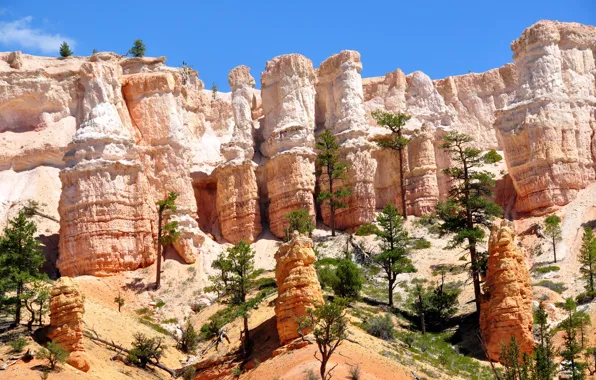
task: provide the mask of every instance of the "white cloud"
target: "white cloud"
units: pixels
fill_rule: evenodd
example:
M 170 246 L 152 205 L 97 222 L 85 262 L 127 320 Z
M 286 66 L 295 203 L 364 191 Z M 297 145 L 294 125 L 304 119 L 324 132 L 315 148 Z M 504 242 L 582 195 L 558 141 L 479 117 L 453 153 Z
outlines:
M 74 51 L 75 41 L 72 39 L 64 37 L 59 34 L 49 34 L 40 29 L 36 29 L 31 26 L 32 17 L 28 16 L 11 22 L 0 21 L 0 44 L 9 45 L 17 45 L 24 49 L 34 49 L 46 53 L 57 53 L 62 42 L 65 40 Z

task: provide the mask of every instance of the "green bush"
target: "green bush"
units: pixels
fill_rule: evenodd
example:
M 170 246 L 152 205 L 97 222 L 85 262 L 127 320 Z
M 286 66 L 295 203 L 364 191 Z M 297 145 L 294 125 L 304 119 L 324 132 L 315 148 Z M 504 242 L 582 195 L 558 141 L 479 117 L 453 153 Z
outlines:
M 338 264 L 339 262 L 339 260 L 335 258 L 323 258 L 315 262 L 315 266 L 334 265 L 334 266 Z
M 576 302 L 581 305 L 589 303 L 596 298 L 596 291 L 594 292 L 583 292 L 576 296 Z
M 193 380 L 195 379 L 196 369 L 194 366 L 190 366 L 186 368 L 183 373 L 182 376 L 184 380 Z
M 54 342 L 50 342 L 43 348 L 36 353 L 36 358 L 48 360 L 50 368 L 53 369 L 55 368 L 56 364 L 65 362 L 68 356 L 68 352 L 61 346 Z
M 367 236 L 379 233 L 379 229 L 375 224 L 371 223 L 365 223 L 358 227 L 359 228 L 355 231 L 356 236 Z
M 334 268 L 326 266 L 321 266 L 323 267 L 317 268 L 317 274 L 319 282 L 320 282 L 321 288 L 325 290 L 331 288 L 332 290 L 338 280 Z
M 17 339 L 8 341 L 7 344 L 12 348 L 12 352 L 22 352 L 25 347 L 28 343 L 26 339 L 22 337 L 18 337 Z
M 290 239 L 291 235 L 295 230 L 302 234 L 310 235 L 315 228 L 312 217 L 307 210 L 303 209 L 298 209 L 300 210 L 295 210 L 285 215 L 285 218 L 288 225 L 286 228 L 286 240 Z
M 182 330 L 181 336 L 177 343 L 177 348 L 183 352 L 189 354 L 194 353 L 198 345 L 199 335 L 194 328 L 193 324 L 188 320 L 186 324 Z
M 383 316 L 374 317 L 365 323 L 365 329 L 369 334 L 381 339 L 389 341 L 393 340 L 395 336 L 395 329 L 391 315 L 388 313 Z
M 256 286 L 258 290 L 263 290 L 277 288 L 277 284 L 275 280 L 275 278 L 261 278 L 256 280 L 255 285 Z
M 157 308 L 161 308 L 165 306 L 166 304 L 163 300 L 159 300 L 158 302 L 157 300 L 156 306 Z
M 558 282 L 554 282 L 550 280 L 542 280 L 536 284 L 534 285 L 539 286 L 541 286 L 552 290 L 560 294 L 567 290 L 563 283 Z
M 430 248 L 431 246 L 431 242 L 423 238 L 419 238 L 421 239 L 413 239 L 412 242 L 412 248 L 417 250 Z
M 363 285 L 363 279 L 359 267 L 351 261 L 346 259 L 340 261 L 335 271 L 335 275 L 337 279 L 334 283 L 332 287 L 335 294 L 337 296 L 348 299 L 356 299 L 358 298 Z
M 165 348 L 163 345 L 163 339 L 159 337 L 150 338 L 141 333 L 134 333 L 134 340 L 132 343 L 132 347 L 126 359 L 132 364 L 144 369 L 152 360 L 159 361 Z
M 560 267 L 552 265 L 550 266 L 539 267 L 534 270 L 536 273 L 543 274 L 555 271 L 559 271 L 560 269 Z

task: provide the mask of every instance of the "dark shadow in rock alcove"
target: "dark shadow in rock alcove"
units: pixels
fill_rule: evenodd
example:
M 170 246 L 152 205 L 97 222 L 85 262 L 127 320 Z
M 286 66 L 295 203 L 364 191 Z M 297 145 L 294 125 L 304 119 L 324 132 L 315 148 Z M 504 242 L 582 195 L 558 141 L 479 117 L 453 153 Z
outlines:
M 45 257 L 45 262 L 42 267 L 40 271 L 48 275 L 48 277 L 54 280 L 58 279 L 60 276 L 59 270 L 58 270 L 56 265 L 59 254 L 59 234 L 54 234 L 50 235 L 41 235 L 36 238 L 42 245 L 42 251 Z

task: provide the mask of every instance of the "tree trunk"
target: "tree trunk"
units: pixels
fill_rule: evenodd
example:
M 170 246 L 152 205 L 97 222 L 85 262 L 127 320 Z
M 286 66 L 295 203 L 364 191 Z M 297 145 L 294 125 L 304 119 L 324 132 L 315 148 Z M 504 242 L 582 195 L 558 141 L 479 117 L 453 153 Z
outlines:
M 249 340 L 249 336 L 248 317 L 246 316 L 243 317 L 244 331 L 244 338 L 242 344 L 243 344 L 244 356 L 245 358 L 248 357 L 250 348 L 249 345 L 250 341 Z
M 554 259 L 554 263 L 557 263 L 556 250 L 556 242 L 553 236 L 552 241 L 553 249 Z
M 393 307 L 393 285 L 394 281 L 393 279 L 389 279 L 388 284 L 388 294 L 389 304 L 388 302 L 389 307 Z
M 478 313 L 480 313 L 481 305 L 480 301 L 481 297 L 480 279 L 479 272 L 477 266 L 477 260 L 476 243 L 473 239 L 469 239 L 472 270 L 472 276 L 474 288 L 475 299 L 476 309 Z
M 158 239 L 157 258 L 157 262 L 156 281 L 155 288 L 156 290 L 160 288 L 161 272 L 162 247 L 161 241 L 162 229 L 162 212 L 160 209 L 158 212 Z
M 21 316 L 21 312 L 22 304 L 21 297 L 23 290 L 23 284 L 21 280 L 17 285 L 16 295 L 17 299 L 16 301 L 15 318 L 14 324 L 17 326 L 20 324 Z
M 321 379 L 324 380 L 326 379 L 325 374 L 326 370 L 326 366 L 328 358 L 327 359 L 324 355 L 321 361 L 320 371 Z
M 425 315 L 423 309 L 423 304 L 422 295 L 419 293 L 418 297 L 419 299 L 420 315 L 421 331 L 423 335 L 426 333 L 425 322 Z
M 403 149 L 400 149 L 398 153 L 399 159 L 399 166 L 400 180 L 401 196 L 402 210 L 404 219 L 407 220 L 406 196 L 406 191 L 403 167 Z M 401 138 L 401 133 L 399 133 L 399 137 Z
M 334 201 L 333 190 L 333 181 L 332 172 L 330 172 L 330 168 L 328 166 L 329 185 L 329 189 L 331 196 L 329 200 L 330 210 L 330 219 L 332 231 L 332 236 L 336 236 L 335 225 L 335 208 L 333 205 Z
M 39 325 L 40 326 L 42 326 L 43 309 L 43 305 L 44 303 L 43 299 L 40 299 L 39 314 L 39 319 L 38 317 Z

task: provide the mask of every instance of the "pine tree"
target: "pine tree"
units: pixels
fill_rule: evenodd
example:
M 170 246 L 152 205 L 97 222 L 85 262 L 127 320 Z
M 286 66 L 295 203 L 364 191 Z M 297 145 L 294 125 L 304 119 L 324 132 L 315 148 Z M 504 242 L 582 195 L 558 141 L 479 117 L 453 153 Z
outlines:
M 342 186 L 334 190 L 334 184 L 336 180 L 345 180 L 347 177 L 348 164 L 340 162 L 339 147 L 334 135 L 328 130 L 325 130 L 319 137 L 316 143 L 316 148 L 318 152 L 315 163 L 316 170 L 315 174 L 319 176 L 324 175 L 328 178 L 325 182 L 328 190 L 318 192 L 317 200 L 323 203 L 327 202 L 330 210 L 330 221 L 332 232 L 332 236 L 336 236 L 336 231 L 335 214 L 337 209 L 346 208 L 349 206 L 341 200 L 351 195 L 350 189 L 346 186 Z
M 25 211 L 20 211 L 18 216 L 10 220 L 7 227 L 4 230 L 4 235 L 0 239 L 0 275 L 2 288 L 0 292 L 4 299 L 2 303 L 12 305 L 14 305 L 14 326 L 18 325 L 21 320 L 21 312 L 24 301 L 32 295 L 27 290 L 27 284 L 35 280 L 41 280 L 47 277 L 39 272 L 45 261 L 45 257 L 42 252 L 40 244 L 34 237 L 37 230 L 36 224 L 27 219 Z M 14 292 L 14 296 L 4 297 L 7 292 Z
M 65 58 L 69 56 L 73 55 L 73 52 L 71 51 L 69 46 L 67 42 L 65 40 L 60 46 L 60 51 L 59 49 L 60 55 L 60 56 Z
M 485 239 L 485 232 L 483 228 L 489 228 L 493 218 L 502 214 L 502 209 L 488 198 L 492 195 L 492 190 L 495 185 L 494 174 L 481 169 L 485 163 L 494 163 L 502 158 L 498 155 L 489 154 L 482 156 L 480 150 L 471 147 L 473 140 L 470 136 L 454 131 L 447 133 L 441 147 L 450 154 L 456 166 L 443 170 L 452 179 L 453 185 L 450 191 L 450 198 L 445 202 L 440 202 L 437 207 L 439 217 L 443 222 L 440 228 L 441 235 L 454 234 L 446 248 L 451 249 L 462 245 L 468 250 L 470 257 L 470 269 L 473 282 L 476 306 L 477 311 L 480 312 L 480 275 L 486 263 L 486 255 L 478 251 L 477 246 Z
M 307 210 L 303 209 L 300 209 L 292 211 L 284 216 L 287 224 L 286 231 L 286 241 L 289 241 L 293 232 L 296 231 L 301 234 L 310 235 L 315 228 L 315 225 L 312 217 Z
M 266 293 L 260 293 L 253 298 L 249 298 L 250 291 L 256 288 L 256 278 L 259 273 L 255 271 L 254 264 L 255 251 L 245 242 L 242 241 L 229 249 L 225 252 L 221 253 L 216 260 L 212 263 L 212 268 L 219 270 L 218 274 L 208 277 L 213 285 L 205 289 L 208 291 L 216 291 L 226 300 L 236 308 L 237 314 L 243 317 L 242 348 L 245 357 L 249 354 L 251 346 L 250 343 L 248 321 L 250 310 L 254 308 L 264 297 Z
M 411 260 L 408 256 L 411 249 L 411 240 L 407 232 L 403 226 L 403 220 L 394 206 L 390 202 L 381 212 L 377 217 L 377 222 L 381 228 L 376 232 L 377 238 L 380 242 L 381 253 L 374 256 L 373 259 L 384 271 L 388 284 L 388 298 L 390 307 L 394 307 L 393 296 L 393 292 L 395 288 L 397 276 L 402 273 L 412 273 L 416 271 Z
M 178 194 L 174 192 L 170 192 L 167 198 L 164 199 L 157 202 L 158 220 L 158 239 L 157 262 L 156 282 L 155 289 L 159 289 L 161 280 L 161 264 L 163 255 L 164 247 L 174 242 L 179 238 L 180 234 L 178 230 L 178 221 L 168 222 L 171 213 L 176 212 L 175 202 L 178 196 Z
M 362 275 L 358 266 L 349 259 L 341 259 L 337 265 L 335 272 L 337 280 L 332 285 L 333 290 L 335 295 L 346 299 L 347 300 L 357 300 L 363 285 Z
M 402 216 L 407 220 L 407 214 L 406 195 L 407 189 L 404 172 L 404 163 L 406 159 L 404 156 L 404 150 L 410 141 L 403 134 L 403 128 L 408 120 L 410 120 L 410 116 L 404 113 L 392 114 L 394 113 L 378 110 L 372 112 L 372 117 L 376 120 L 377 124 L 385 128 L 389 129 L 392 133 L 390 140 L 381 140 L 376 143 L 381 147 L 391 149 L 397 152 L 399 163 L 399 174 L 401 195 Z
M 501 347 L 501 351 L 499 359 L 503 365 L 504 373 L 504 380 L 532 380 L 532 362 L 529 356 L 525 353 L 522 355 L 519 350 L 519 345 L 512 335 L 508 345 L 502 344 Z
M 586 226 L 584 230 L 584 235 L 582 239 L 582 245 L 580 251 L 579 260 L 581 265 L 580 272 L 586 283 L 585 288 L 589 294 L 589 298 L 593 298 L 596 294 L 595 290 L 596 268 L 596 238 L 593 233 L 591 227 Z
M 542 301 L 534 314 L 534 319 L 536 342 L 536 346 L 533 354 L 534 364 L 534 375 L 533 380 L 550 380 L 556 375 L 556 365 L 553 358 L 556 356 L 556 351 L 553 345 L 553 334 L 548 323 L 548 314 L 545 309 Z
M 579 357 L 583 350 L 580 344 L 577 340 L 577 332 L 573 322 L 573 318 L 576 311 L 576 302 L 571 298 L 567 298 L 564 307 L 568 312 L 568 319 L 565 325 L 564 345 L 560 355 L 563 360 L 561 364 L 564 370 L 568 372 L 571 377 L 571 380 L 583 380 L 585 377 L 585 363 L 579 361 Z
M 553 249 L 554 263 L 557 263 L 556 250 L 556 244 L 562 240 L 562 233 L 560 225 L 561 221 L 560 217 L 556 215 L 551 215 L 545 218 L 545 222 L 544 232 L 547 237 L 551 240 L 552 247 Z
M 141 39 L 137 39 L 133 42 L 133 46 L 129 49 L 128 54 L 132 55 L 134 57 L 144 57 L 146 51 L 146 47 L 142 40 Z

